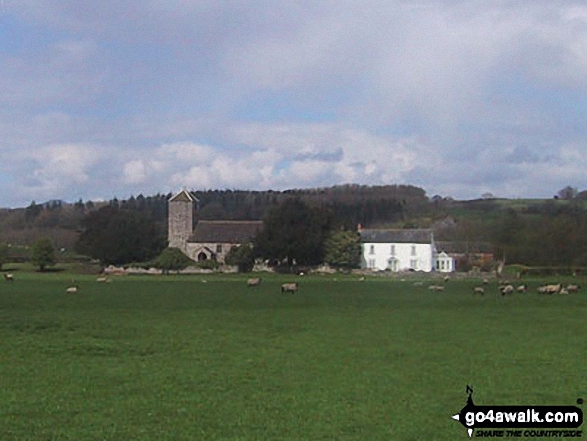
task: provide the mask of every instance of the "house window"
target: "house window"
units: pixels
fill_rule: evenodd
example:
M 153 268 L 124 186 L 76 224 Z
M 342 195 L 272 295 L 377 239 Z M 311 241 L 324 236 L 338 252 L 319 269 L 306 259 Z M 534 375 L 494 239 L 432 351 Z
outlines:
M 417 246 L 413 245 L 411 247 L 411 256 L 416 256 L 416 247 Z
M 370 245 L 370 252 L 368 253 L 372 254 L 375 254 L 375 249 L 374 245 Z
M 222 253 L 222 245 L 218 244 L 217 246 L 216 244 L 216 253 L 218 254 Z
M 376 264 L 376 260 L 374 259 L 369 259 L 368 262 L 368 268 L 373 269 L 375 268 Z
M 396 249 L 394 244 L 393 243 L 390 247 L 390 253 L 393 257 L 394 256 L 396 255 Z
M 410 269 L 415 270 L 417 269 L 417 263 L 418 263 L 417 259 L 411 259 L 410 262 Z

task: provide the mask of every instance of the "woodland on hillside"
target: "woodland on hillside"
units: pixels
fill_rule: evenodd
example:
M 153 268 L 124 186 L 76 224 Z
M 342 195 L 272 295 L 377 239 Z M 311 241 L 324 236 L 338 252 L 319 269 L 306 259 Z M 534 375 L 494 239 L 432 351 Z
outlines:
M 521 200 L 496 199 L 487 194 L 483 199 L 463 201 L 437 196 L 429 198 L 422 188 L 406 185 L 367 186 L 361 185 L 343 185 L 326 188 L 273 191 L 221 190 L 192 191 L 199 201 L 196 220 L 264 219 L 271 211 L 290 198 L 299 199 L 309 206 L 321 210 L 328 215 L 333 229 L 356 230 L 358 223 L 367 228 L 434 228 L 435 240 L 456 242 L 474 247 L 481 244 L 491 249 L 496 258 L 511 263 L 547 266 L 587 266 L 587 191 L 579 192 L 569 186 L 561 190 L 551 199 Z M 17 260 L 26 258 L 26 247 L 43 237 L 49 237 L 58 249 L 88 252 L 88 242 L 80 244 L 79 237 L 86 231 L 99 227 L 97 219 L 105 225 L 108 218 L 118 216 L 133 225 L 140 225 L 153 240 L 149 241 L 154 250 L 142 249 L 143 255 L 154 254 L 164 247 L 167 231 L 167 202 L 172 194 L 158 194 L 150 196 L 138 195 L 125 200 L 113 199 L 107 202 L 79 201 L 72 204 L 56 201 L 40 204 L 33 202 L 26 208 L 12 209 L 0 209 L 0 243 L 11 244 L 11 257 Z M 132 245 L 130 241 L 119 238 L 114 234 L 108 240 Z M 126 212 L 135 213 L 129 221 Z M 119 250 L 120 255 L 126 255 L 124 250 Z

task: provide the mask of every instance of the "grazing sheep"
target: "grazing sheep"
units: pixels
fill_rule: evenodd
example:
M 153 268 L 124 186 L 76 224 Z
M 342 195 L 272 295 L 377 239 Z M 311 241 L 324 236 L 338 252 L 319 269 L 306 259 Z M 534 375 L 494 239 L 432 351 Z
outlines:
M 66 289 L 66 293 L 70 294 L 77 293 L 79 289 L 79 286 L 77 285 L 73 285 L 75 286 L 71 286 Z
M 251 278 L 247 280 L 247 286 L 251 287 L 256 286 L 257 286 L 261 283 L 262 279 L 262 278 L 258 277 L 260 278 Z
M 558 293 L 558 294 L 563 295 L 569 294 L 569 291 L 565 288 L 561 288 L 559 292 Z
M 98 277 L 96 280 L 96 282 L 100 282 L 102 283 L 107 282 L 108 279 L 105 277 Z
M 579 291 L 580 287 L 579 285 L 573 284 L 569 284 L 571 285 L 567 285 L 566 289 L 568 292 L 569 293 L 575 293 Z
M 559 283 L 557 284 L 553 284 L 547 285 L 543 288 L 545 288 L 545 293 L 550 295 L 559 293 L 562 287 L 563 286 Z
M 519 293 L 525 293 L 527 290 L 527 286 L 526 284 L 522 284 L 517 287 L 516 290 Z
M 363 276 L 359 278 L 359 281 L 364 281 L 365 279 L 365 277 Z
M 489 284 L 489 280 L 486 278 L 485 277 L 482 281 L 483 286 L 484 285 L 488 285 Z
M 473 293 L 476 294 L 484 295 L 484 288 L 482 287 L 478 287 L 478 286 L 473 288 Z
M 290 292 L 289 293 L 293 294 L 298 290 L 298 286 L 297 282 L 292 282 L 294 283 L 288 283 L 282 284 L 281 289 L 281 294 Z
M 450 281 L 450 277 L 448 276 L 449 275 L 445 276 L 443 280 L 445 281 L 443 282 L 447 282 Z
M 510 284 L 503 286 L 501 289 L 502 296 L 509 295 L 507 294 L 512 294 L 515 290 L 514 286 Z
M 430 285 L 427 289 L 433 292 L 443 291 L 445 290 L 444 286 L 438 285 Z
M 13 282 L 14 280 L 14 278 L 12 274 L 8 273 L 4 273 L 4 278 L 6 281 L 10 281 Z

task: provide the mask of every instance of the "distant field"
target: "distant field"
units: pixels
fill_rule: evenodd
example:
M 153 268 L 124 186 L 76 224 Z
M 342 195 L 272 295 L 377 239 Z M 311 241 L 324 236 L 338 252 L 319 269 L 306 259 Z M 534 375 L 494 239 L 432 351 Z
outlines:
M 64 294 L 72 276 L 64 273 L 49 274 L 15 273 L 15 283 L 0 281 L 0 440 L 450 440 L 467 439 L 463 426 L 449 418 L 466 404 L 465 385 L 473 384 L 476 404 L 575 404 L 577 398 L 587 398 L 587 292 L 566 296 L 539 296 L 534 289 L 540 281 L 531 281 L 531 292 L 502 298 L 494 285 L 484 297 L 472 297 L 473 281 L 449 281 L 445 292 L 433 294 L 407 281 L 326 276 L 299 278 L 300 288 L 296 295 L 280 295 L 279 285 L 294 278 L 273 276 L 255 288 L 247 288 L 243 276 L 121 277 L 108 284 L 94 282 L 94 278 L 75 276 L 82 290 L 74 295 Z

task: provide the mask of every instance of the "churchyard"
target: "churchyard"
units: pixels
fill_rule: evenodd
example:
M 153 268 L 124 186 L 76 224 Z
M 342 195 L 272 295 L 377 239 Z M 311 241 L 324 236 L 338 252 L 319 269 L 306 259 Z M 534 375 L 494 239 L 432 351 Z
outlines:
M 464 427 L 450 418 L 466 404 L 465 385 L 473 385 L 476 404 L 548 404 L 575 405 L 577 398 L 587 398 L 587 289 L 571 295 L 538 295 L 535 289 L 547 280 L 530 279 L 528 292 L 502 297 L 493 280 L 483 296 L 471 294 L 479 280 L 449 280 L 443 292 L 432 292 L 411 280 L 349 276 L 263 276 L 262 284 L 248 288 L 246 275 L 111 277 L 112 283 L 96 283 L 96 277 L 61 273 L 43 274 L 16 270 L 13 282 L 0 280 L 0 440 L 321 440 L 427 440 L 468 439 Z M 300 289 L 294 294 L 280 294 L 281 283 L 297 281 Z M 80 287 L 75 295 L 64 292 L 74 283 Z M 587 280 L 568 279 L 587 287 Z

